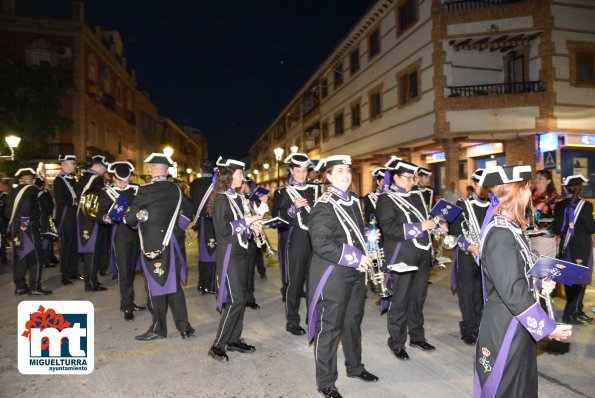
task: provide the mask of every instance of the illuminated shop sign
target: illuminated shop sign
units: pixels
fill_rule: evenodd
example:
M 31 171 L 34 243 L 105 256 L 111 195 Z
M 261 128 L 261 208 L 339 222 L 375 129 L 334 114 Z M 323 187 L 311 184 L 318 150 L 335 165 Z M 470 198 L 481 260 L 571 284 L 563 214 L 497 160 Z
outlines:
M 543 153 L 544 152 L 552 151 L 558 149 L 558 133 L 549 132 L 551 133 L 539 134 L 539 151 Z
M 581 135 L 581 143 L 584 145 L 595 145 L 595 135 Z
M 467 148 L 467 157 L 476 157 L 489 155 L 503 152 L 503 143 L 487 143 Z
M 565 142 L 566 146 L 581 147 L 595 147 L 595 134 L 582 135 L 568 134 L 567 133 Z
M 446 156 L 445 152 L 437 152 L 426 156 L 426 163 L 434 163 L 444 161 L 446 160 Z

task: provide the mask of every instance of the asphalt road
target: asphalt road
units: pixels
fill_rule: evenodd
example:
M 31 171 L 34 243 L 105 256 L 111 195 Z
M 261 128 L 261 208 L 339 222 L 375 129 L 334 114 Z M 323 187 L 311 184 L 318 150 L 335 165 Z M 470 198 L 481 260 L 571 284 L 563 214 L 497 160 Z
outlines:
M 230 363 L 217 363 L 206 354 L 214 338 L 219 319 L 214 296 L 197 293 L 197 253 L 195 243 L 187 246 L 190 268 L 189 281 L 185 289 L 189 320 L 198 333 L 196 338 L 183 340 L 176 331 L 170 315 L 168 320 L 169 338 L 147 342 L 136 341 L 133 336 L 145 332 L 150 324 L 150 314 L 146 311 L 138 313 L 134 322 L 125 322 L 119 309 L 119 299 L 116 281 L 107 277 L 102 280 L 109 290 L 105 292 L 84 292 L 82 280 L 67 288 L 61 285 L 58 269 L 44 269 L 44 286 L 55 291 L 50 300 L 90 300 L 95 306 L 95 369 L 90 375 L 21 375 L 17 366 L 17 306 L 20 301 L 33 299 L 28 296 L 15 296 L 11 270 L 6 266 L 0 266 L 0 331 L 4 337 L 0 342 L 0 397 L 27 397 L 36 395 L 70 397 L 233 397 L 281 398 L 318 397 L 315 384 L 313 350 L 307 343 L 305 336 L 296 337 L 285 331 L 284 306 L 279 294 L 280 278 L 276 260 L 268 261 L 268 279 L 255 278 L 255 294 L 261 310 L 246 309 L 243 336 L 247 342 L 256 346 L 256 352 L 250 354 L 230 353 Z M 344 397 L 470 397 L 472 393 L 474 348 L 463 344 L 458 331 L 459 312 L 456 298 L 449 288 L 450 269 L 433 271 L 424 313 L 427 339 L 438 348 L 435 352 L 424 352 L 409 347 L 410 361 L 398 361 L 386 347 L 387 333 L 385 316 L 380 318 L 375 296 L 369 292 L 363 324 L 363 360 L 367 369 L 380 377 L 378 383 L 367 383 L 346 377 L 342 353 L 339 349 L 339 378 L 336 385 Z M 595 324 L 584 326 L 577 326 L 568 344 L 547 341 L 538 346 L 539 397 L 595 397 Z M 145 304 L 144 277 L 138 273 L 135 284 L 139 304 Z M 585 302 L 589 310 L 595 303 L 595 290 L 589 286 Z M 565 302 L 557 297 L 553 302 L 559 313 Z M 299 313 L 305 317 L 305 300 Z

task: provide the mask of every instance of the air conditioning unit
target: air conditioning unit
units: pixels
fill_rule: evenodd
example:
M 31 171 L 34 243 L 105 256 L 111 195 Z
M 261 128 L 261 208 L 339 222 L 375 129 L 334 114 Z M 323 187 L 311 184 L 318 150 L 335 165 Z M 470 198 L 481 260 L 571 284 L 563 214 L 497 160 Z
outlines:
M 57 57 L 64 58 L 68 58 L 72 56 L 72 48 L 68 47 L 57 47 L 55 51 L 57 56 Z
M 110 70 L 106 67 L 104 67 L 100 69 L 100 75 L 101 79 L 105 80 L 109 80 L 111 75 L 110 74 Z

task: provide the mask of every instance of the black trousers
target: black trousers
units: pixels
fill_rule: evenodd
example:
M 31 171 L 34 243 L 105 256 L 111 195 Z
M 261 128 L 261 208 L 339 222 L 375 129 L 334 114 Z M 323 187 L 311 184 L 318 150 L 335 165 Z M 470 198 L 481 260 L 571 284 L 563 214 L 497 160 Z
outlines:
M 293 325 L 299 325 L 300 321 L 299 309 L 301 303 L 304 286 L 304 282 L 308 280 L 309 269 L 312 256 L 312 247 L 308 231 L 303 230 L 296 226 L 288 237 L 287 247 L 288 275 L 287 274 L 288 282 L 286 289 L 286 300 L 285 305 L 287 323 Z
M 563 313 L 563 318 L 567 319 L 571 316 L 577 316 L 583 314 L 583 301 L 586 289 L 586 285 L 564 285 L 566 293 L 567 301 Z
M 316 333 L 314 337 L 314 346 L 317 386 L 319 390 L 334 386 L 338 376 L 337 367 L 337 351 L 339 342 L 342 343 L 347 373 L 350 376 L 359 375 L 364 369 L 361 359 L 362 350 L 361 345 L 361 324 L 364 313 L 366 290 L 364 275 L 354 269 L 336 265 L 323 289 L 321 298 L 316 305 L 317 321 Z
M 239 341 L 243 330 L 243 322 L 246 300 L 245 295 L 246 287 L 246 281 L 248 277 L 248 270 L 244 259 L 247 255 L 245 251 L 238 253 L 232 253 L 230 257 L 230 262 L 227 271 L 226 285 L 227 289 L 227 302 L 223 310 L 215 340 L 213 346 L 224 349 L 227 343 Z M 218 269 L 218 274 L 221 275 L 222 269 Z
M 29 254 L 19 261 L 17 255 L 13 255 L 14 260 L 13 279 L 17 290 L 25 289 L 29 287 L 34 290 L 40 289 L 41 285 L 42 267 L 40 262 L 41 242 L 39 231 L 33 231 L 29 236 L 32 241 L 34 248 Z M 26 279 L 27 272 L 29 275 L 29 286 L 27 286 Z M 34 229 L 33 224 L 29 228 Z
M 256 302 L 254 294 L 254 274 L 256 258 L 259 254 L 259 250 L 253 241 L 250 241 L 248 247 L 248 251 L 245 257 L 245 262 L 244 266 L 247 270 L 247 276 L 245 282 L 245 303 L 252 303 Z
M 288 231 L 286 227 L 278 230 L 278 257 L 281 270 L 281 289 L 284 293 L 286 289 L 285 259 L 285 255 Z
M 84 276 L 85 288 L 95 288 L 98 284 L 98 280 L 97 275 L 98 271 L 97 266 L 96 253 L 94 252 L 92 253 L 82 253 L 83 258 L 84 262 Z
M 216 271 L 216 262 L 198 262 L 198 272 L 199 276 L 198 281 L 198 290 L 206 290 L 210 292 L 217 292 Z
M 118 271 L 118 279 L 120 294 L 120 309 L 124 311 L 133 309 L 135 296 L 134 291 L 135 268 L 140 255 L 140 245 L 137 235 L 125 234 L 127 235 L 116 233 L 115 239 L 112 245 L 115 253 L 116 263 Z M 129 228 L 124 225 L 119 225 L 118 228 Z
M 428 251 L 423 253 L 418 264 L 411 264 L 419 267 L 417 271 L 401 274 L 391 272 L 391 290 L 394 292 L 391 298 L 391 303 L 387 315 L 387 325 L 389 334 L 388 345 L 392 350 L 404 347 L 407 337 L 408 331 L 411 341 L 425 340 L 423 309 L 427 291 L 431 260 L 431 253 Z
M 476 263 L 472 255 L 458 249 L 457 262 L 455 272 L 457 283 L 458 300 L 463 320 L 459 323 L 461 335 L 464 338 L 473 334 L 478 335 L 482 312 L 483 301 L 482 294 L 482 288 L 481 269 Z
M 95 268 L 102 274 L 106 274 L 109 265 L 110 243 L 111 225 L 98 224 L 98 231 L 97 240 L 95 246 L 95 254 L 94 258 L 95 264 Z
M 159 334 L 163 336 L 167 336 L 167 315 L 168 305 L 171 310 L 176 329 L 182 333 L 188 331 L 191 327 L 188 321 L 185 296 L 178 277 L 180 269 L 180 265 L 176 264 L 176 292 L 170 294 L 155 296 L 151 296 L 147 288 L 147 305 L 152 317 L 152 323 L 151 330 L 155 333 Z M 170 272 L 174 271 L 170 269 Z
M 67 279 L 76 275 L 79 273 L 78 266 L 78 252 L 76 236 L 76 207 L 71 207 L 66 210 L 67 212 L 65 216 L 60 234 L 60 264 L 62 276 L 63 279 Z

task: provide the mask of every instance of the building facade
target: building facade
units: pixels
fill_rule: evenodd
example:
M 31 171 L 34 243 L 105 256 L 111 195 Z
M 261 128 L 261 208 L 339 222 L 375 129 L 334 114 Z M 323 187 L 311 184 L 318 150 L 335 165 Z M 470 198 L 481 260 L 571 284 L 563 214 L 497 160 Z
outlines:
M 595 48 L 595 3 L 584 0 L 457 0 L 379 0 L 369 9 L 283 110 L 250 150 L 258 183 L 271 187 L 284 180 L 287 171 L 276 160 L 273 150 L 280 147 L 286 155 L 292 146 L 314 158 L 343 153 L 351 155 L 354 161 L 354 191 L 364 194 L 372 189 L 371 169 L 385 163 L 393 154 L 434 170 L 434 184 L 439 193 L 453 180 L 462 191 L 475 168 L 498 164 L 528 164 L 538 168 L 552 168 L 558 185 L 561 177 L 581 172 L 586 175 L 595 168 Z M 595 196 L 595 185 L 588 185 L 586 195 Z

